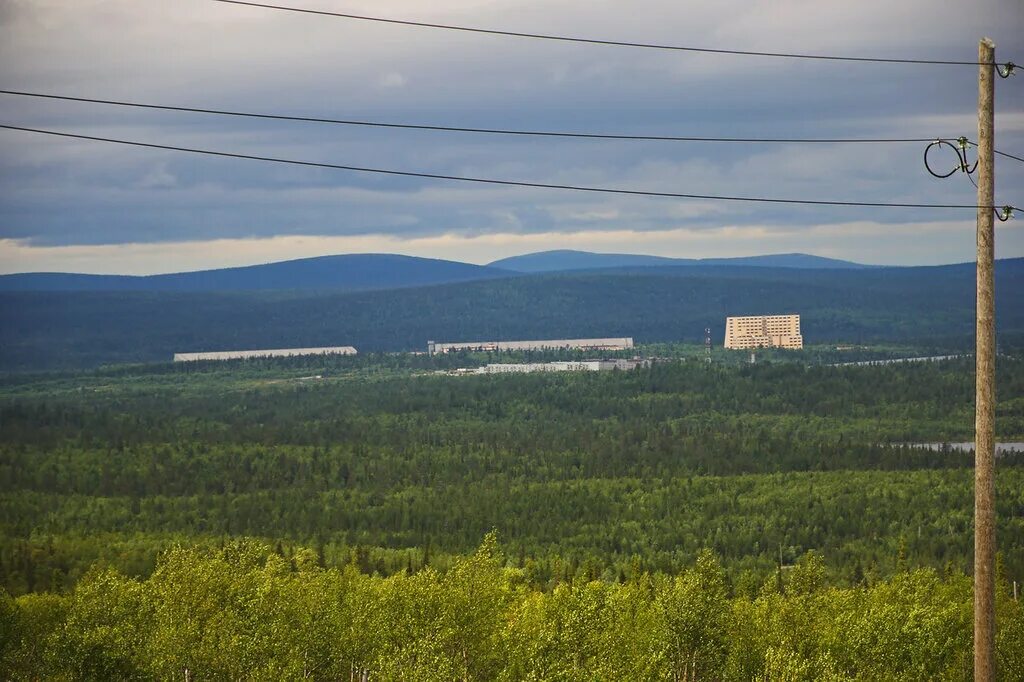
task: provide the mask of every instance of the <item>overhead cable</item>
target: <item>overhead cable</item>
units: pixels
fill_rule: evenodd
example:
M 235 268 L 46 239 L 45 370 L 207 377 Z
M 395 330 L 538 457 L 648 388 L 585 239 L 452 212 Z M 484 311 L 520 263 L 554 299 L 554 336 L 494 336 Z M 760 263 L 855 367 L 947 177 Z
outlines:
M 144 109 L 285 121 L 372 127 L 500 135 L 554 137 L 615 140 L 744 143 L 921 143 L 933 141 L 936 137 L 916 138 L 790 138 L 720 137 L 662 135 L 641 135 L 610 133 L 592 133 L 564 131 L 523 130 L 401 123 L 249 112 L 145 103 L 0 89 L 0 94 Z
M 207 114 L 234 117 L 354 126 L 516 136 L 528 136 L 637 141 L 701 142 L 716 143 L 783 143 L 787 144 L 816 143 L 835 144 L 864 143 L 879 144 L 940 142 L 950 138 L 937 137 L 915 138 L 798 138 L 776 137 L 722 137 L 666 135 L 644 135 L 613 133 L 593 133 L 566 131 L 524 130 L 401 123 L 250 112 L 146 103 L 0 89 L 0 94 L 26 97 L 164 111 Z M 994 149 L 995 154 L 1023 162 L 1023 158 Z M 973 147 L 977 144 L 968 141 Z
M 0 129 L 5 129 L 61 137 L 111 143 L 139 147 L 214 156 L 374 174 L 476 183 L 483 184 L 637 196 L 778 204 L 829 206 L 869 207 L 936 209 L 979 209 L 976 204 L 943 204 L 876 202 L 774 198 L 651 191 L 520 181 L 375 168 L 288 159 L 143 142 L 0 124 Z
M 993 153 L 995 154 L 1021 162 L 1024 162 L 1024 158 L 1008 153 L 993 149 Z M 977 147 L 979 145 L 977 143 L 966 138 L 958 138 L 958 144 L 962 140 L 966 141 L 967 144 L 971 146 Z
M 925 167 L 929 174 L 940 179 L 945 179 L 950 177 L 958 171 L 964 173 L 973 186 L 977 189 L 978 185 L 972 177 L 979 165 L 980 159 L 976 159 L 972 166 L 967 159 L 967 151 L 970 146 L 979 146 L 965 137 L 961 137 L 956 140 L 956 144 L 944 139 L 934 140 L 925 147 L 923 158 Z M 929 155 L 933 149 L 940 150 L 946 147 L 953 152 L 956 159 L 956 165 L 948 172 L 938 172 L 930 166 Z M 996 217 L 1000 222 L 1005 222 L 1012 218 L 1016 208 L 1009 205 L 998 207 L 991 207 Z
M 994 154 L 998 155 L 1018 161 L 1024 163 L 1024 158 L 1007 153 L 997 150 L 993 150 Z
M 462 26 L 418 21 L 394 19 L 256 2 L 245 0 L 212 0 L 221 3 L 314 15 L 407 26 L 448 30 L 502 36 L 612 46 L 727 55 L 797 59 L 895 64 L 980 66 L 978 61 L 939 60 L 908 58 L 887 58 L 759 51 L 713 48 L 608 40 Z M 1013 73 L 1015 66 L 1011 61 L 999 66 L 1000 75 Z
M 970 142 L 967 138 L 961 137 L 956 140 L 956 144 L 944 139 L 937 139 L 928 144 L 925 148 L 923 158 L 926 169 L 934 177 L 942 179 L 948 178 L 958 171 L 967 173 L 969 178 L 978 166 L 978 160 L 972 165 L 968 163 L 966 152 Z M 929 162 L 929 155 L 933 149 L 941 149 L 945 147 L 953 151 L 957 161 L 955 166 L 948 172 L 944 173 L 935 171 Z

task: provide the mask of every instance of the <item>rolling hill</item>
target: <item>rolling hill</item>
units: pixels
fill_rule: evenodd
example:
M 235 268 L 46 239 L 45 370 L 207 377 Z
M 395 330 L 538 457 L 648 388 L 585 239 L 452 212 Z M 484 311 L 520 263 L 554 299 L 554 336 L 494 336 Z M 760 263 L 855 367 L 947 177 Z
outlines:
M 488 266 L 525 273 L 552 272 L 572 270 L 660 266 L 717 265 L 794 268 L 811 269 L 857 269 L 873 267 L 848 261 L 798 253 L 753 256 L 749 257 L 694 259 L 665 257 L 635 254 L 598 253 L 573 250 L 555 250 L 532 253 L 493 261 Z
M 474 265 L 460 262 L 387 254 L 350 254 L 301 259 L 250 266 L 145 276 L 96 275 L 61 273 L 26 273 L 0 276 L 0 291 L 250 291 L 273 290 L 365 290 L 409 287 L 507 277 L 517 274 L 494 267 Z
M 427 340 L 449 340 L 633 336 L 637 342 L 700 341 L 707 326 L 719 344 L 727 315 L 799 312 L 807 343 L 909 341 L 969 346 L 974 330 L 974 265 L 965 264 L 933 267 L 845 269 L 756 268 L 728 266 L 690 266 L 530 275 L 424 287 L 359 292 L 158 292 L 0 292 L 0 371 L 63 369 L 113 363 L 169 361 L 173 352 L 354 344 L 361 352 L 423 350 Z M 997 262 L 997 318 L 1003 343 L 1009 334 L 1024 334 L 1024 299 L 1016 294 L 1024 285 L 1024 258 Z

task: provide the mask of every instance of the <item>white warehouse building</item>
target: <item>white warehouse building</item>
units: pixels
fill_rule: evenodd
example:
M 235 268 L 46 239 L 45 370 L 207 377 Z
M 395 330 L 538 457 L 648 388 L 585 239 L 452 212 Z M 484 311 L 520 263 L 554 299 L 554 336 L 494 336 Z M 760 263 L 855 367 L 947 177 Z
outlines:
M 558 350 L 570 349 L 615 351 L 631 349 L 635 346 L 632 337 L 621 337 L 620 338 L 564 339 L 523 341 L 487 341 L 448 343 L 443 343 L 428 341 L 428 354 L 437 354 L 461 351 L 479 351 L 484 352 L 509 351 Z
M 650 365 L 648 360 L 633 360 L 617 359 L 611 360 L 561 361 L 545 363 L 498 363 L 490 364 L 471 370 L 460 370 L 461 373 L 484 374 L 523 373 L 577 371 L 610 371 L 614 370 L 627 371 Z
M 272 357 L 286 357 L 310 355 L 357 355 L 357 350 L 351 346 L 334 347 L 299 348 L 281 349 L 249 350 L 202 352 L 175 353 L 173 357 L 174 362 L 184 362 L 206 360 L 225 360 Z

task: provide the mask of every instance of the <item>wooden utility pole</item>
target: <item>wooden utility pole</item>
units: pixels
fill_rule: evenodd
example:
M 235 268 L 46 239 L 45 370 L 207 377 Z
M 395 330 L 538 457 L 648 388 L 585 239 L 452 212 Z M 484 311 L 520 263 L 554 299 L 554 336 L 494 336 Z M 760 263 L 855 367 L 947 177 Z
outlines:
M 974 678 L 976 682 L 991 682 L 995 677 L 995 513 L 994 505 L 995 325 L 994 276 L 994 89 L 995 67 L 994 42 L 987 38 L 980 40 L 978 56 L 979 69 L 978 134 L 976 368 L 975 503 L 974 608 Z

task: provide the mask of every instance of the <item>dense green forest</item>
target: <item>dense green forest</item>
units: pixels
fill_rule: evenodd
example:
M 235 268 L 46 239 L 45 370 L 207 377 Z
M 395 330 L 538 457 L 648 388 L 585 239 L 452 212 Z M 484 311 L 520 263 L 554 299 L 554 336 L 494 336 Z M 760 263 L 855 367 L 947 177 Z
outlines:
M 675 572 L 690 564 L 702 548 L 713 549 L 731 574 L 749 569 L 762 578 L 812 548 L 826 553 L 831 577 L 844 585 L 891 572 L 901 551 L 911 565 L 966 571 L 970 564 L 971 455 L 913 448 L 905 443 L 971 440 L 973 424 L 971 359 L 874 367 L 807 366 L 796 361 L 733 366 L 692 361 L 665 361 L 631 372 L 452 377 L 435 371 L 481 357 L 380 356 L 125 368 L 79 374 L 9 377 L 0 388 L 1 579 L 12 593 L 71 586 L 96 559 L 141 577 L 151 571 L 160 548 L 189 539 L 212 546 L 225 537 L 241 535 L 314 548 L 335 566 L 359 552 L 365 568 L 387 575 L 471 551 L 487 531 L 497 528 L 510 555 L 532 562 L 532 580 L 538 586 L 577 575 L 618 579 L 636 560 L 644 570 Z M 1024 454 L 1000 458 L 1000 535 L 1008 572 L 1024 578 Z M 1000 438 L 1019 441 L 1024 433 L 1024 363 L 1008 357 L 1000 363 L 998 427 Z
M 829 587 L 821 557 L 813 552 L 762 583 L 731 583 L 711 552 L 702 552 L 690 567 L 674 576 L 636 572 L 622 583 L 581 579 L 557 583 L 544 592 L 531 587 L 526 570 L 510 566 L 490 535 L 477 552 L 457 560 L 442 574 L 430 568 L 386 577 L 365 575 L 355 565 L 325 570 L 314 552 L 304 549 L 287 556 L 253 542 L 230 542 L 214 550 L 171 549 L 148 580 L 137 581 L 110 570 L 91 571 L 72 594 L 30 594 L 14 600 L 0 594 L 0 676 L 18 679 L 267 679 L 475 681 L 696 680 L 780 680 L 800 682 L 851 680 L 965 680 L 971 678 L 971 581 L 963 574 L 903 569 L 888 579 L 848 588 Z M 999 680 L 1024 678 L 1024 611 L 1001 574 L 998 579 L 996 649 Z
M 960 349 L 970 347 L 974 326 L 974 266 L 967 264 L 954 266 L 833 270 L 711 266 L 665 267 L 525 276 L 505 279 L 373 292 L 176 293 L 172 292 L 0 292 L 0 372 L 94 367 L 106 363 L 161 362 L 182 351 L 353 345 L 363 352 L 425 350 L 427 340 L 456 340 L 632 336 L 640 343 L 702 341 L 704 328 L 710 327 L 716 343 L 721 343 L 726 315 L 800 312 L 805 339 L 810 343 L 914 342 Z M 1010 259 L 997 263 L 998 322 L 1003 346 L 1020 348 L 1024 339 L 1024 299 L 1016 295 L 1024 286 L 1024 259 Z
M 444 371 L 500 359 L 479 353 L 444 356 L 376 355 L 117 367 L 82 372 L 8 375 L 0 380 L 0 577 L 0 649 L 6 678 L 127 678 L 210 677 L 425 679 L 960 679 L 969 676 L 973 497 L 970 453 L 912 448 L 909 443 L 972 440 L 974 379 L 971 359 L 861 367 L 823 364 L 843 353 L 769 353 L 755 366 L 724 356 L 707 365 L 693 347 L 664 346 L 653 366 L 629 372 L 451 376 Z M 1000 653 L 1005 679 L 1020 679 L 1024 621 L 1011 584 L 1024 582 L 1024 453 L 999 457 L 997 502 L 1001 584 Z M 999 361 L 997 431 L 1001 440 L 1024 440 L 1024 359 L 1004 355 Z M 564 358 L 567 353 L 502 355 L 503 360 Z

